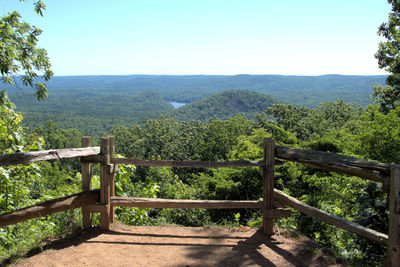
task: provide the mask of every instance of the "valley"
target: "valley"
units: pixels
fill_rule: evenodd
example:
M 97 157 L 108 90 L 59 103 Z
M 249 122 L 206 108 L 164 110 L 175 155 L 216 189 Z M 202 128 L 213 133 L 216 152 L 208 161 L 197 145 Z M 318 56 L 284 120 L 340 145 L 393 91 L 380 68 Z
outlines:
M 55 76 L 49 84 L 49 97 L 44 102 L 38 102 L 30 90 L 25 88 L 21 85 L 7 89 L 11 100 L 16 104 L 17 110 L 24 113 L 24 125 L 30 129 L 43 125 L 45 121 L 52 120 L 62 128 L 76 128 L 84 134 L 97 136 L 108 131 L 115 125 L 124 125 L 141 124 L 146 118 L 173 117 L 180 121 L 199 120 L 206 123 L 210 118 L 226 119 L 239 114 L 251 119 L 255 119 L 256 115 L 275 103 L 289 103 L 299 106 L 313 108 L 324 102 L 330 102 L 341 99 L 345 102 L 364 106 L 371 103 L 372 84 L 384 84 L 386 76 L 356 76 L 334 75 L 310 76 L 254 75 L 126 75 L 124 76 Z M 169 102 L 188 104 L 175 107 Z

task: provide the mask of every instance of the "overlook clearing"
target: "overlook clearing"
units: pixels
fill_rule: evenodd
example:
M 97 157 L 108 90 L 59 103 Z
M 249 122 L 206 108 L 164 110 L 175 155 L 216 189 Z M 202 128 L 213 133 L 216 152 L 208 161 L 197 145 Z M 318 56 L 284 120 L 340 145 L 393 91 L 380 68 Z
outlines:
M 364 237 L 387 247 L 386 266 L 400 266 L 400 239 L 398 230 L 400 226 L 400 166 L 395 164 L 378 163 L 332 153 L 299 149 L 282 146 L 275 146 L 274 140 L 270 138 L 264 138 L 264 160 L 260 161 L 181 161 L 159 160 L 145 160 L 115 157 L 114 136 L 101 137 L 100 147 L 91 147 L 91 137 L 82 137 L 82 148 L 52 150 L 11 154 L 0 156 L 0 166 L 3 166 L 66 158 L 80 157 L 82 172 L 82 192 L 77 194 L 47 201 L 43 203 L 0 215 L 0 227 L 12 224 L 70 209 L 82 208 L 83 223 L 82 227 L 86 229 L 92 227 L 92 213 L 100 213 L 100 227 L 104 229 L 110 229 L 110 224 L 114 222 L 114 207 L 181 208 L 231 209 L 236 208 L 257 208 L 262 210 L 263 218 L 263 232 L 267 240 L 274 234 L 273 227 L 273 219 L 281 217 L 287 217 L 291 215 L 291 210 L 282 208 L 288 206 L 314 218 Z M 157 199 L 126 197 L 115 196 L 114 185 L 114 174 L 119 164 L 131 164 L 145 166 L 166 166 L 183 168 L 188 167 L 203 168 L 248 167 L 258 167 L 263 181 L 263 201 L 253 200 L 240 201 L 226 200 L 187 200 Z M 335 216 L 297 200 L 274 188 L 274 166 L 281 164 L 282 160 L 293 161 L 324 170 L 333 171 L 356 176 L 376 182 L 382 183 L 384 190 L 388 193 L 389 213 L 389 234 L 381 233 Z M 92 176 L 91 167 L 93 163 L 100 164 L 100 189 L 92 190 L 91 182 Z

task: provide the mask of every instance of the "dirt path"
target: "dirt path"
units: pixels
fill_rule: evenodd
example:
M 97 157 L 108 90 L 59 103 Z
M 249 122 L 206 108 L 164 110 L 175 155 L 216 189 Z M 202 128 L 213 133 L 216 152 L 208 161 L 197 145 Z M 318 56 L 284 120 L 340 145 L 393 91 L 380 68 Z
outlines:
M 15 266 L 108 266 L 230 266 L 335 266 L 325 255 L 315 256 L 311 252 L 319 249 L 317 245 L 311 241 L 306 239 L 292 238 L 281 235 L 274 235 L 270 241 L 259 231 L 252 229 L 240 228 L 235 231 L 224 228 L 194 228 L 169 226 L 155 227 L 136 227 L 114 224 L 110 231 L 102 231 L 96 228 L 82 233 L 73 239 L 62 240 L 54 243 L 45 251 L 29 258 Z

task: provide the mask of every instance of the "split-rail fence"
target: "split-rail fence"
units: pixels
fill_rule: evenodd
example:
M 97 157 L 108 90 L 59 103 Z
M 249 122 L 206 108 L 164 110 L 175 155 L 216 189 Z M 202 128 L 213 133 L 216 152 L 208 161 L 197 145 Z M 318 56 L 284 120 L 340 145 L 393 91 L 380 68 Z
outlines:
M 100 147 L 91 147 L 91 137 L 82 137 L 82 148 L 77 148 L 50 150 L 9 154 L 0 156 L 0 166 L 4 166 L 67 158 L 80 157 L 82 177 L 82 192 L 77 194 L 47 201 L 43 203 L 6 213 L 0 215 L 0 227 L 25 221 L 30 219 L 49 215 L 58 212 L 82 207 L 82 228 L 92 228 L 92 213 L 100 213 L 100 227 L 108 230 L 114 219 L 114 206 L 149 208 L 195 208 L 218 209 L 243 208 L 257 208 L 262 210 L 263 218 L 263 231 L 268 236 L 273 235 L 273 219 L 283 217 L 289 217 L 291 213 L 290 209 L 282 208 L 286 206 L 290 207 L 316 219 L 354 233 L 387 247 L 385 266 L 400 266 L 400 165 L 374 162 L 328 152 L 315 151 L 275 145 L 274 139 L 264 138 L 264 159 L 260 161 L 183 161 L 161 160 L 146 160 L 127 158 L 115 158 L 114 136 L 109 136 L 100 138 Z M 200 168 L 249 167 L 258 167 L 263 180 L 263 201 L 251 200 L 242 201 L 226 200 L 194 200 L 156 199 L 129 197 L 119 197 L 114 195 L 114 176 L 119 164 L 129 164 L 145 166 L 160 166 Z M 283 164 L 284 160 L 296 162 L 324 170 L 337 172 L 358 177 L 383 184 L 383 188 L 388 195 L 389 211 L 389 234 L 381 233 L 349 221 L 308 205 L 274 188 L 274 165 Z M 91 164 L 100 164 L 100 189 L 92 190 L 91 185 L 92 171 Z

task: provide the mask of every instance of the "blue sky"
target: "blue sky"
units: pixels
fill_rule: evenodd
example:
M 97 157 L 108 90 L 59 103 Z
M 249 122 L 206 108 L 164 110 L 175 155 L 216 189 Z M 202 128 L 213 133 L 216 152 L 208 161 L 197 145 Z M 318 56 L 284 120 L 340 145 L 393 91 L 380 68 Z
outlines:
M 23 16 L 24 20 L 37 26 L 44 31 L 40 38 L 40 46 L 48 51 L 55 75 L 108 75 L 143 74 L 255 74 L 312 75 L 332 74 L 363 75 L 386 74 L 378 66 L 374 57 L 380 38 L 376 33 L 380 24 L 386 21 L 390 7 L 385 0 L 290 0 L 283 1 L 271 0 L 195 0 L 44 0 L 47 7 L 43 17 L 38 17 L 33 11 L 33 1 L 23 2 L 16 0 L 0 0 L 0 16 L 16 9 Z

